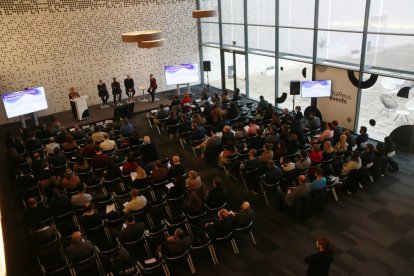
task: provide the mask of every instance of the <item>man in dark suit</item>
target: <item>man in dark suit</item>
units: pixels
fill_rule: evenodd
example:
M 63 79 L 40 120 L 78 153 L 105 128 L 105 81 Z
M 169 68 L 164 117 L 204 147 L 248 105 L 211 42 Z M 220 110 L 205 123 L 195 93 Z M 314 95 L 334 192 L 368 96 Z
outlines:
M 34 133 L 32 133 L 31 132 L 30 137 L 25 143 L 25 145 L 26 149 L 29 153 L 35 151 L 35 150 L 39 150 L 43 149 L 43 146 L 41 142 L 36 138 Z
M 117 105 L 117 99 L 119 103 L 118 104 L 122 104 L 121 102 L 121 98 L 122 92 L 120 84 L 116 79 L 117 78 L 113 78 L 113 81 L 111 85 L 112 89 L 112 92 L 114 100 L 114 105 L 115 107 Z
M 75 231 L 71 236 L 71 243 L 66 249 L 68 257 L 73 260 L 79 260 L 87 257 L 93 254 L 94 248 L 93 244 L 89 241 L 83 239 L 82 235 L 79 231 Z
M 31 197 L 27 199 L 27 206 L 26 217 L 27 221 L 31 224 L 35 222 L 36 221 L 43 221 L 50 217 L 49 212 L 49 210 L 43 205 L 38 205 L 35 199 Z
M 237 213 L 235 213 L 231 212 L 232 215 L 234 215 L 233 222 L 233 226 L 236 228 L 244 227 L 248 225 L 253 219 L 254 215 L 254 213 L 253 209 L 250 208 L 250 203 L 246 201 L 241 204 L 240 211 Z
M 55 148 L 54 151 L 54 155 L 50 157 L 50 162 L 53 167 L 57 167 L 61 166 L 65 164 L 67 159 L 66 160 L 66 156 L 59 148 Z
M 185 168 L 180 162 L 180 157 L 176 155 L 174 156 L 173 156 L 171 161 L 172 163 L 172 165 L 168 172 L 168 176 L 170 179 L 175 178 L 178 176 L 184 175 L 186 172 Z
M 277 166 L 275 166 L 275 162 L 273 160 L 269 160 L 267 163 L 267 169 L 266 173 L 262 176 L 262 181 L 264 181 L 266 183 L 275 183 L 279 181 L 281 179 L 282 173 L 281 169 Z
M 62 144 L 64 143 L 66 139 L 66 135 L 68 134 L 66 128 L 64 126 L 60 126 L 59 128 L 60 132 L 59 133 L 56 137 L 56 139 L 55 139 L 57 143 Z
M 104 216 L 96 212 L 93 207 L 91 203 L 92 202 L 89 202 L 85 204 L 85 212 L 80 220 L 80 224 L 83 228 L 90 229 L 98 226 L 102 224 L 104 217 Z
M 134 80 L 129 76 L 131 75 L 127 75 L 127 77 L 124 81 L 125 88 L 128 98 L 129 96 L 129 101 L 132 101 L 135 94 L 134 84 Z
M 72 132 L 72 137 L 73 135 L 74 140 L 80 140 L 85 138 L 86 136 L 85 130 L 84 132 L 78 125 L 76 125 L 74 126 L 75 130 L 76 131 Z
M 162 249 L 163 253 L 168 255 L 169 256 L 177 256 L 184 252 L 184 251 L 188 250 L 191 244 L 191 240 L 180 227 L 174 230 L 174 235 L 167 238 L 166 242 L 162 247 Z
M 222 184 L 222 179 L 219 177 L 214 177 L 213 180 L 213 189 L 209 192 L 207 197 L 205 200 L 205 204 L 211 208 L 215 208 L 221 206 L 226 202 L 227 190 Z
M 122 242 L 130 242 L 135 241 L 142 237 L 144 233 L 145 228 L 146 228 L 144 223 L 140 222 L 136 223 L 134 217 L 130 212 L 125 215 L 125 219 L 126 227 L 123 227 L 120 234 L 119 239 Z
M 51 132 L 48 130 L 46 125 L 43 125 L 39 127 L 39 131 L 35 132 L 37 133 L 35 134 L 38 139 L 43 140 L 49 139 L 49 138 L 53 136 Z
M 66 196 L 61 194 L 60 189 L 56 188 L 52 190 L 53 198 L 49 199 L 49 203 L 50 209 L 53 215 L 60 215 L 72 210 L 72 205 L 71 207 L 70 201 Z
M 220 209 L 218 212 L 218 219 L 212 222 L 209 222 L 205 224 L 205 230 L 210 237 L 214 238 L 223 236 L 231 232 L 233 228 L 232 221 L 233 223 L 233 218 L 228 211 L 228 210 L 224 209 Z

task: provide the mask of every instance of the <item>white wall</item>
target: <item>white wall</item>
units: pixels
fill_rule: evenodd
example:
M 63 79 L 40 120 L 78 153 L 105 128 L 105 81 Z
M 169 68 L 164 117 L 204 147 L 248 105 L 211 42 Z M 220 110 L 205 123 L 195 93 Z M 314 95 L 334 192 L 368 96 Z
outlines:
M 44 86 L 48 100 L 49 109 L 39 112 L 39 116 L 47 115 L 69 109 L 68 90 L 72 86 L 77 88 L 80 94 L 89 94 L 89 105 L 100 103 L 96 87 L 98 80 L 103 79 L 107 85 L 111 96 L 110 84 L 114 76 L 120 82 L 125 96 L 123 81 L 129 72 L 134 80 L 136 89 L 141 84 L 148 85 L 150 72 L 156 76 L 159 86 L 158 92 L 166 89 L 163 65 L 182 63 L 199 63 L 197 36 L 197 23 L 190 12 L 195 9 L 195 0 L 158 0 L 138 1 L 116 0 L 80 2 L 75 0 L 56 0 L 49 3 L 39 0 L 34 0 L 24 5 L 14 2 L 8 5 L 0 5 L 0 92 L 3 93 L 21 90 L 27 87 Z M 164 48 L 140 49 L 135 43 L 127 44 L 121 41 L 121 33 L 137 30 L 153 30 L 162 30 L 168 43 Z M 4 108 L 0 108 L 0 124 L 16 121 L 6 119 Z

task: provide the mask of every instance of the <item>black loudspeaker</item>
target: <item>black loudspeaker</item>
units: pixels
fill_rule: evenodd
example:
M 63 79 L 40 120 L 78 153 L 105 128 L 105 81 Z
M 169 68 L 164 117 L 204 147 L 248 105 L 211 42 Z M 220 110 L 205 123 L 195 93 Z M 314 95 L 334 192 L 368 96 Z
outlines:
M 301 85 L 300 81 L 291 81 L 290 84 L 290 95 L 300 95 L 300 85 Z
M 203 71 L 208 72 L 212 71 L 211 70 L 211 62 L 209 61 L 203 61 Z
M 118 117 L 122 118 L 126 117 L 131 118 L 134 112 L 134 102 L 130 103 L 128 103 L 121 106 L 118 106 L 114 108 L 114 118 Z

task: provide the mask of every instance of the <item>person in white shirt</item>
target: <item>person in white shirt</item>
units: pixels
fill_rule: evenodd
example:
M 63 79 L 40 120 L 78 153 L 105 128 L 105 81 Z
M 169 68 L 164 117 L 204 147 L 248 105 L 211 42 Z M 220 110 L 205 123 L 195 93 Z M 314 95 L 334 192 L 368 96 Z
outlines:
M 281 158 L 281 167 L 284 172 L 289 172 L 294 170 L 295 168 L 295 163 L 291 162 L 289 157 L 286 156 Z
M 114 140 L 110 140 L 109 137 L 108 133 L 103 133 L 104 141 L 99 144 L 101 145 L 99 145 L 103 152 L 104 151 L 110 151 L 115 149 L 116 147 L 116 142 Z
M 328 122 L 327 124 L 326 122 L 326 128 L 323 132 L 319 137 L 319 141 L 322 142 L 326 140 L 324 139 L 333 139 L 334 133 L 334 128 L 332 124 L 333 123 Z
M 45 149 L 45 151 L 48 156 L 53 155 L 54 155 L 54 150 L 55 148 L 59 148 L 60 150 L 60 146 L 59 144 L 55 142 L 55 138 L 53 137 L 51 137 L 48 144 L 46 144 Z
M 139 196 L 138 194 L 138 190 L 133 188 L 131 190 L 131 197 L 132 197 L 131 201 L 130 201 L 125 204 L 124 213 L 127 213 L 131 211 L 138 211 L 145 207 L 147 203 L 147 200 L 145 196 Z

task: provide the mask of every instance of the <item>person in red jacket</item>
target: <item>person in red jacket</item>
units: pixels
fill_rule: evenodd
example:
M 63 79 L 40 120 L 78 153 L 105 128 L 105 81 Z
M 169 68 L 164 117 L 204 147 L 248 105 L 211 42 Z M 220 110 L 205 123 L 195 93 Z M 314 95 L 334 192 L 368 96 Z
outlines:
M 154 74 L 150 74 L 150 86 L 147 91 L 151 96 L 151 102 L 154 102 L 155 92 L 158 87 L 157 82 L 154 76 L 152 75 Z

